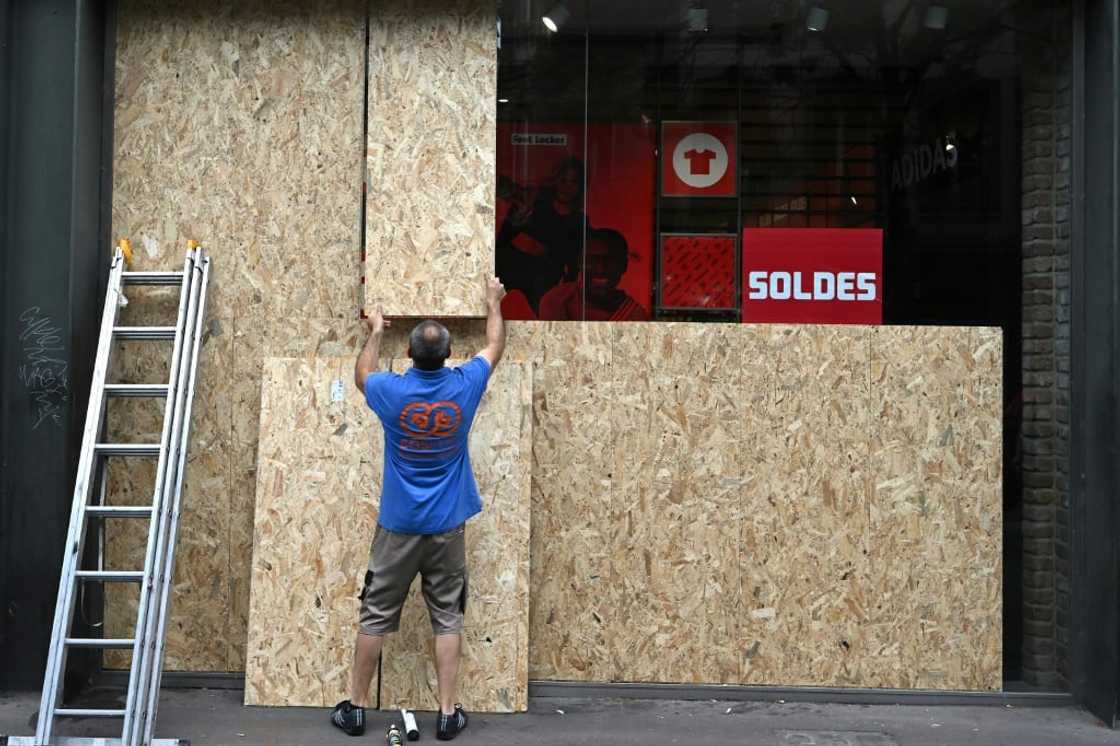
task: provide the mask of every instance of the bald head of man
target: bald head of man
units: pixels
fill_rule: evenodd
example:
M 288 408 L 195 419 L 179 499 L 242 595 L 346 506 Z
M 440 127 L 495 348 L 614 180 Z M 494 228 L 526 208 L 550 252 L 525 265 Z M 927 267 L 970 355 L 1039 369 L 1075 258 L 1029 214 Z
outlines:
M 434 320 L 426 320 L 417 325 L 410 334 L 408 353 L 415 367 L 421 370 L 437 370 L 443 367 L 445 360 L 450 356 L 451 348 L 451 335 L 447 328 Z

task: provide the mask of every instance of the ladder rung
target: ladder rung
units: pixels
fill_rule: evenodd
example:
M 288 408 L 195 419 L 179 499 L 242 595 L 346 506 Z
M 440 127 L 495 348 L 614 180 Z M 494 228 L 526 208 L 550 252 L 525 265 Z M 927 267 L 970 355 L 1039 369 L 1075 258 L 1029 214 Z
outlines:
M 125 285 L 180 285 L 184 274 L 180 271 L 154 271 L 150 272 L 136 271 L 127 271 L 122 273 L 122 283 Z
M 169 387 L 167 384 L 106 384 L 103 389 L 108 396 L 121 397 L 166 397 L 168 393 Z
M 87 506 L 85 512 L 87 517 L 103 518 L 118 517 L 150 517 L 153 509 L 149 506 Z
M 160 444 L 144 443 L 130 443 L 126 444 L 110 443 L 99 443 L 95 445 L 95 453 L 104 456 L 140 457 L 145 456 L 158 456 L 160 452 Z
M 61 717 L 87 717 L 110 718 L 124 717 L 125 713 L 125 709 L 87 709 L 61 708 L 54 710 L 54 715 Z
M 114 582 L 141 582 L 145 574 L 141 571 L 84 571 L 78 570 L 75 574 L 78 579 L 91 581 Z
M 174 340 L 176 333 L 176 327 L 170 326 L 116 326 L 113 330 L 114 335 L 117 339 L 134 340 Z
M 133 648 L 135 643 L 135 639 L 125 638 L 66 638 L 65 643 L 68 647 L 91 648 L 120 649 Z

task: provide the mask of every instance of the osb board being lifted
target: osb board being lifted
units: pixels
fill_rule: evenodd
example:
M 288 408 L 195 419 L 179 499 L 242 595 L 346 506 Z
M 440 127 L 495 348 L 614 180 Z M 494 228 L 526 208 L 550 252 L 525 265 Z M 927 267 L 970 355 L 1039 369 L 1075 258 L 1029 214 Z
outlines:
M 132 238 L 136 270 L 168 270 L 180 267 L 187 238 L 203 240 L 213 257 L 208 318 L 217 347 L 203 350 L 202 364 L 213 373 L 200 386 L 191 466 L 188 472 L 178 567 L 166 665 L 179 670 L 243 670 L 244 660 L 261 367 L 265 356 L 350 351 L 361 303 L 359 235 L 361 188 L 366 3 L 356 0 L 297 0 L 237 2 L 202 0 L 122 0 L 118 8 L 115 64 L 113 234 Z M 143 479 L 124 480 L 116 497 L 123 503 L 144 501 Z M 135 440 L 151 426 L 130 416 L 119 421 L 119 435 Z
M 483 280 L 493 273 L 495 230 L 496 25 L 497 13 L 495 0 L 387 0 L 370 4 L 367 165 L 366 306 L 380 302 L 388 315 L 453 317 L 485 316 Z
M 358 597 L 375 520 L 382 465 L 381 427 L 352 383 L 353 358 L 267 361 L 262 396 L 261 433 L 246 691 L 246 704 L 327 706 L 347 697 L 349 666 L 357 620 Z M 529 487 L 531 428 L 531 368 L 505 361 L 495 370 L 471 435 L 472 461 L 484 502 L 484 512 L 467 526 L 471 588 L 460 680 L 461 698 L 467 708 L 482 711 L 521 711 L 527 707 Z M 423 603 L 414 587 L 398 634 L 388 638 L 383 655 L 381 702 L 434 709 L 432 669 L 429 657 L 430 626 Z M 347 400 L 335 403 L 329 399 L 330 382 L 341 377 Z M 393 370 L 405 370 L 409 361 L 395 360 Z
M 269 358 L 265 363 L 262 386 L 260 440 L 245 695 L 245 704 L 327 706 L 349 697 L 349 677 L 358 609 L 357 596 L 365 570 L 368 545 L 376 520 L 375 496 L 380 492 L 380 429 L 370 426 L 370 412 L 353 382 L 353 358 L 303 360 Z M 337 398 L 331 387 L 342 386 Z
M 483 502 L 483 512 L 469 522 L 466 529 L 469 591 L 459 677 L 459 697 L 467 710 L 498 712 L 525 712 L 528 702 L 530 483 L 532 435 L 532 367 L 503 360 L 494 371 L 470 435 L 471 461 Z M 385 709 L 410 708 L 432 711 L 438 707 L 436 672 L 431 652 L 432 630 L 417 578 L 404 608 L 400 632 L 387 638 L 382 656 L 381 705 Z M 393 371 L 404 371 L 411 365 L 407 360 L 393 360 Z

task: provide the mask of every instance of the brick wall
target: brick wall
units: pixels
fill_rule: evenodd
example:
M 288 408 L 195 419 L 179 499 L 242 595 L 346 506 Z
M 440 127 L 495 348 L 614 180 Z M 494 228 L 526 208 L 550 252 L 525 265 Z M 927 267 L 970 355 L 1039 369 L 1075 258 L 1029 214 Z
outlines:
M 1023 75 L 1022 264 L 1023 297 L 1022 424 L 1020 443 L 1023 495 L 1023 675 L 1028 684 L 1064 689 L 1069 679 L 1068 630 L 1069 590 L 1069 424 L 1070 308 L 1071 26 L 1068 3 L 1056 3 L 1053 7 L 1052 45 L 1025 50 Z

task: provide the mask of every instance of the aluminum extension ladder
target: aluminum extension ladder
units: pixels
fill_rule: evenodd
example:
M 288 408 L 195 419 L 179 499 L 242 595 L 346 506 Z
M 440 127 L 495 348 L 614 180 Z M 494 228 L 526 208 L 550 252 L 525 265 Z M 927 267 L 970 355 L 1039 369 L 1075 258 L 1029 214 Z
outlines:
M 181 497 L 196 373 L 205 311 L 210 258 L 192 241 L 181 272 L 125 272 L 126 240 L 114 253 L 103 313 L 76 481 L 69 530 L 63 559 L 53 628 L 35 737 L 9 737 L 10 746 L 175 746 L 179 739 L 152 739 L 162 672 L 162 659 L 174 565 Z M 71 709 L 61 707 L 62 687 L 69 648 L 132 649 L 125 709 Z M 76 638 L 69 636 L 78 584 L 93 582 L 140 582 L 139 608 L 133 637 L 124 639 Z M 124 571 L 97 569 L 79 569 L 89 520 L 150 519 L 144 569 Z M 107 397 L 166 397 L 161 442 L 150 444 L 123 444 L 99 442 L 105 430 Z M 107 381 L 116 340 L 173 341 L 168 384 L 114 384 Z M 123 285 L 181 286 L 176 327 L 117 325 Z M 145 457 L 158 459 L 151 505 L 106 506 L 107 457 Z M 51 737 L 56 717 L 124 718 L 120 739 Z

